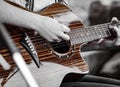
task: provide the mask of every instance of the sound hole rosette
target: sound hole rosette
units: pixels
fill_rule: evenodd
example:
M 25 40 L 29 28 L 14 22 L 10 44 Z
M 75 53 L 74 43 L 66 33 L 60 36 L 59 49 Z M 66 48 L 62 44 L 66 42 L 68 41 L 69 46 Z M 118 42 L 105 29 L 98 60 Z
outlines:
M 58 57 L 56 58 L 65 59 L 67 58 L 67 59 L 71 57 L 74 53 L 75 47 L 74 49 L 74 45 L 71 45 L 70 41 L 67 41 L 63 40 L 59 42 L 54 42 L 50 43 L 49 47 L 50 46 L 51 53 L 55 55 L 56 56 Z

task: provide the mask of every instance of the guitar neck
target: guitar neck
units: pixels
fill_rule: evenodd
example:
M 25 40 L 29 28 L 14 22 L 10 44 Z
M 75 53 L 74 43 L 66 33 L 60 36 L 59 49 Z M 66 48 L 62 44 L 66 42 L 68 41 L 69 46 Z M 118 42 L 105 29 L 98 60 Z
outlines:
M 113 34 L 114 32 L 115 34 L 114 29 L 109 29 L 109 25 L 112 23 L 104 23 L 106 24 L 101 24 L 87 27 L 83 28 L 80 28 L 71 30 L 71 33 L 70 31 L 69 35 L 71 39 L 70 38 L 71 42 L 71 45 L 74 45 L 86 42 L 88 42 L 99 39 L 112 36 Z

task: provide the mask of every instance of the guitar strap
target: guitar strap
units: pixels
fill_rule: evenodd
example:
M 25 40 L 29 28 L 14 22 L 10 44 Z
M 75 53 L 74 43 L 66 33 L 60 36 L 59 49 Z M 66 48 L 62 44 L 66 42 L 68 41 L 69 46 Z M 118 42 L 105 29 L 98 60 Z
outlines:
M 34 7 L 34 0 L 25 0 L 26 2 L 25 6 L 26 8 L 22 7 L 22 6 L 9 0 L 3 0 L 6 2 L 15 6 L 23 9 L 26 10 L 26 9 L 27 8 L 27 10 L 32 11 L 33 11 Z M 55 3 L 59 3 L 64 4 L 62 3 L 67 4 L 64 0 L 55 0 Z
M 22 9 L 27 10 L 27 9 L 20 5 L 9 0 L 3 0 L 9 4 L 13 5 L 14 6 Z
M 55 3 L 63 3 L 64 0 L 55 0 Z
M 34 7 L 34 0 L 26 0 L 26 2 L 25 6 L 28 10 L 33 11 Z
M 19 8 L 21 8 L 25 10 L 33 11 L 34 7 L 34 0 L 25 0 L 26 2 L 25 7 L 27 8 L 25 8 L 18 4 L 9 0 L 3 0 L 6 2 L 10 4 Z

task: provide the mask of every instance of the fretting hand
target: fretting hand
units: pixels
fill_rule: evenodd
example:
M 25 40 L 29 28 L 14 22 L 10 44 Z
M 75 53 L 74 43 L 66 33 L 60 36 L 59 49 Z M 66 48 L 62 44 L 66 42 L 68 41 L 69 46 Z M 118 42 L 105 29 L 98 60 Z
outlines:
M 114 45 L 120 45 L 120 26 L 109 26 L 112 28 L 116 31 L 117 35 L 117 37 L 114 41 Z M 116 22 L 117 24 L 118 20 L 116 17 L 115 17 L 113 17 L 111 22 Z
M 113 25 L 113 23 L 117 23 L 118 21 L 119 20 L 115 17 L 113 17 L 111 21 L 111 25 L 109 27 L 110 29 L 114 29 L 117 35 L 116 34 L 117 37 L 113 40 L 105 39 L 101 39 L 96 43 L 99 44 L 102 46 L 107 47 L 115 45 L 114 46 L 120 45 L 120 26 Z

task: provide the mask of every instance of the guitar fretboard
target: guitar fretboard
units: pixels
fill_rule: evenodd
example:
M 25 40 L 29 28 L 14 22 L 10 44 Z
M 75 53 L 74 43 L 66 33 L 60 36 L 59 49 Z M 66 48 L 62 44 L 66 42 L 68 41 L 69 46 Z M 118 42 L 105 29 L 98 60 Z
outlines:
M 83 28 L 75 29 L 71 30 L 71 32 L 69 34 L 72 46 L 73 45 L 78 44 L 91 41 L 98 39 L 104 38 L 107 37 L 112 36 L 112 35 L 109 28 L 110 23 L 106 23 L 104 24 L 96 25 Z

